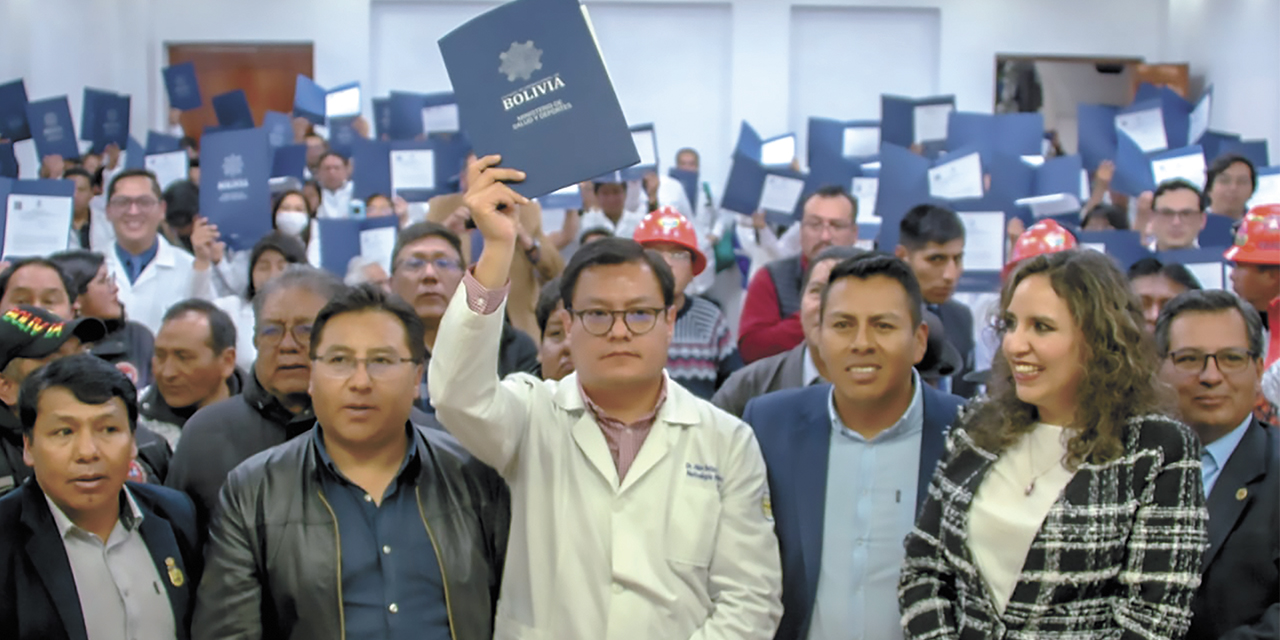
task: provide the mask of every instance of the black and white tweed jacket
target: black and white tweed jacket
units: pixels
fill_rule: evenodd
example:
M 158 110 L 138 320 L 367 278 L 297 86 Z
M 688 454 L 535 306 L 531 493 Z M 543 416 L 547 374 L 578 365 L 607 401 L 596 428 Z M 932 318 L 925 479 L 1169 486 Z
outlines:
M 1130 419 L 1122 436 L 1126 454 L 1103 465 L 1082 464 L 1046 517 L 1029 550 L 1019 581 L 1003 614 L 998 614 L 967 546 L 968 516 L 974 495 L 997 456 L 976 446 L 965 428 L 956 428 L 947 436 L 948 453 L 934 475 L 915 530 L 906 538 L 906 557 L 898 589 L 905 636 L 911 640 L 950 639 L 1166 640 L 1181 638 L 1189 627 L 1191 598 L 1199 584 L 1201 557 L 1207 546 L 1207 516 L 1200 469 L 1200 444 L 1189 428 L 1168 418 L 1153 415 Z

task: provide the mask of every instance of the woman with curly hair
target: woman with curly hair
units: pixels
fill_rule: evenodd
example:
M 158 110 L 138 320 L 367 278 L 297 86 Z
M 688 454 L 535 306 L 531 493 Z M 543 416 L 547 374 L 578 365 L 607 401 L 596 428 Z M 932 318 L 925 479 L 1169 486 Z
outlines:
M 935 473 L 915 529 L 908 537 L 899 593 L 905 636 L 916 638 L 1181 638 L 1187 629 L 1207 533 L 1197 440 L 1187 427 L 1165 416 L 1166 396 L 1154 380 L 1158 362 L 1139 307 L 1122 274 L 1105 255 L 1089 250 L 1071 250 L 1034 257 L 1021 264 L 1003 288 L 997 326 L 1003 341 L 992 368 L 990 395 L 963 412 L 947 439 L 948 454 Z

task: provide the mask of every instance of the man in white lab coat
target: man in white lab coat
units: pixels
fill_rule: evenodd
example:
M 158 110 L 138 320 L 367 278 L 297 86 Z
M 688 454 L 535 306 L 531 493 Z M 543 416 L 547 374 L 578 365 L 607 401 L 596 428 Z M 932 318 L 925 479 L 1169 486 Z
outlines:
M 111 180 L 107 194 L 107 216 L 114 230 L 115 242 L 104 251 L 107 268 L 119 287 L 118 297 L 129 318 L 147 327 L 153 334 L 159 331 L 165 311 L 174 303 L 191 297 L 213 299 L 211 275 L 212 252 L 217 241 L 217 228 L 198 220 L 192 234 L 192 244 L 197 253 L 196 257 L 174 246 L 159 234 L 159 227 L 165 216 L 165 205 L 158 182 L 153 174 L 144 170 L 125 170 Z
M 463 280 L 464 295 L 455 295 L 443 317 L 428 379 L 438 418 L 475 456 L 494 467 L 508 481 L 514 498 L 511 531 L 494 637 L 575 639 L 694 638 L 772 639 L 781 615 L 781 570 L 761 452 L 750 428 L 669 380 L 663 371 L 675 319 L 673 276 L 664 262 L 628 239 L 610 238 L 591 243 L 577 252 L 562 275 L 562 312 L 577 372 L 557 382 L 516 373 L 501 382 L 494 373 L 516 234 L 509 210 L 527 201 L 500 181 L 523 179 L 521 171 L 495 168 L 499 158 L 489 155 L 468 167 L 467 204 L 486 241 L 478 265 Z

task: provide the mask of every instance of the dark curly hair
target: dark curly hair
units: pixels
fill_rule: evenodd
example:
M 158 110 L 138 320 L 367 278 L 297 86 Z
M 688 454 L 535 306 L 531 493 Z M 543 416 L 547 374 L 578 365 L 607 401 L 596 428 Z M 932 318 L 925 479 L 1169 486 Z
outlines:
M 1076 410 L 1068 429 L 1072 434 L 1068 442 L 1067 466 L 1075 470 L 1081 463 L 1102 464 L 1124 455 L 1123 431 L 1128 418 L 1155 413 L 1169 415 L 1171 397 L 1155 378 L 1159 363 L 1151 336 L 1144 330 L 1145 322 L 1141 309 L 1123 274 L 1106 255 L 1092 250 L 1078 249 L 1037 256 L 1022 262 L 1002 290 L 996 329 L 1002 336 L 1008 325 L 1005 317 L 1014 292 L 1022 282 L 1033 276 L 1046 276 L 1055 293 L 1064 301 L 1084 338 L 1084 376 L 1077 391 Z M 974 405 L 962 421 L 978 446 L 993 452 L 1001 452 L 1032 430 L 1038 418 L 1036 407 L 1018 399 L 1010 365 L 1001 351 L 993 359 L 988 398 Z

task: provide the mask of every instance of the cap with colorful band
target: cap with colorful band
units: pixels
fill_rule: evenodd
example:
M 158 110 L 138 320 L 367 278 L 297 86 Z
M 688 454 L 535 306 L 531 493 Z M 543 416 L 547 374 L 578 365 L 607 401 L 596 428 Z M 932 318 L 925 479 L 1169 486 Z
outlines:
M 106 328 L 102 321 L 95 318 L 81 318 L 66 322 L 58 316 L 43 309 L 24 305 L 10 309 L 0 315 L 0 370 L 16 358 L 40 359 L 54 353 L 73 336 L 79 338 L 82 343 L 96 342 L 106 336 Z

